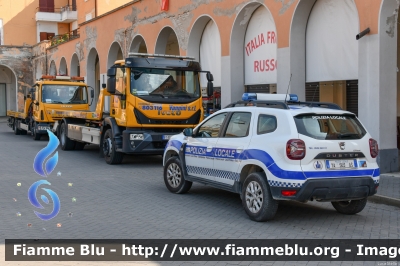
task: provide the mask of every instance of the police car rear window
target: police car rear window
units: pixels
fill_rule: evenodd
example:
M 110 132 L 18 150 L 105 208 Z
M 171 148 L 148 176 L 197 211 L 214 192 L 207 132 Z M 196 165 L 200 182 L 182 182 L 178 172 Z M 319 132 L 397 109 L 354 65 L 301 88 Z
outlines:
M 326 114 L 322 115 L 312 114 L 303 115 L 295 116 L 294 119 L 299 133 L 310 137 L 316 139 L 328 140 L 337 139 L 361 139 L 366 134 L 366 130 L 362 126 L 355 116 L 351 115 L 332 115 Z

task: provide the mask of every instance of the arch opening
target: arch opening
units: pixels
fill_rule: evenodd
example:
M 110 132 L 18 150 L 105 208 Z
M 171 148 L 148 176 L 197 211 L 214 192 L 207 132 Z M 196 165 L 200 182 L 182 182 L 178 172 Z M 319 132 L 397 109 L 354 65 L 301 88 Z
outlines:
M 88 55 L 87 64 L 87 84 L 94 89 L 94 97 L 93 102 L 90 98 L 90 102 L 92 102 L 90 109 L 93 111 L 95 110 L 99 95 L 100 89 L 100 62 L 98 53 L 96 49 L 92 48 L 89 53 Z
M 9 67 L 4 65 L 0 65 L 0 116 L 6 116 L 6 111 L 11 110 L 18 111 L 17 94 L 17 81 L 15 73 Z
M 70 68 L 70 72 L 71 76 L 80 76 L 80 64 L 79 59 L 76 53 L 74 53 L 71 60 Z
M 111 46 L 109 50 L 107 64 L 107 68 L 109 68 L 114 65 L 116 60 L 124 60 L 123 55 L 121 47 L 118 42 L 114 42 Z
M 199 61 L 203 70 L 210 71 L 214 77 L 214 100 L 203 100 L 203 104 L 207 112 L 210 109 L 221 109 L 221 59 L 221 42 L 219 30 L 214 20 L 208 16 L 202 16 L 196 20 L 191 30 L 189 37 L 187 55 L 195 58 Z M 200 82 L 203 96 L 208 98 L 207 95 L 207 80 L 205 74 L 200 74 Z
M 147 47 L 146 43 L 144 39 L 141 35 L 136 35 L 133 39 L 131 44 L 129 52 L 134 53 L 147 53 Z
M 170 27 L 165 27 L 160 32 L 156 42 L 155 51 L 156 54 L 177 55 L 180 55 L 180 51 L 179 44 L 175 31 Z
M 227 102 L 222 102 L 223 105 L 241 98 L 244 91 L 252 91 L 256 90 L 266 92 L 271 92 L 276 91 L 277 75 L 277 65 L 276 61 L 277 55 L 277 39 L 275 23 L 271 13 L 265 5 L 255 2 L 251 2 L 242 8 L 238 14 L 233 25 L 230 42 L 230 63 L 231 69 L 230 88 L 222 89 L 222 93 Z M 273 67 L 270 65 L 273 58 Z
M 54 60 L 52 60 L 50 64 L 49 73 L 49 75 L 57 75 L 57 70 L 56 65 Z
M 306 100 L 311 101 L 333 102 L 339 105 L 344 109 L 352 112 L 358 115 L 358 42 L 355 37 L 359 31 L 359 24 L 358 11 L 354 1 L 317 0 L 312 8 L 307 24 L 306 37 L 305 35 L 306 45 L 306 85 L 305 92 Z
M 62 75 L 68 75 L 68 70 L 66 60 L 63 56 L 61 60 L 60 59 L 59 73 L 57 74 Z

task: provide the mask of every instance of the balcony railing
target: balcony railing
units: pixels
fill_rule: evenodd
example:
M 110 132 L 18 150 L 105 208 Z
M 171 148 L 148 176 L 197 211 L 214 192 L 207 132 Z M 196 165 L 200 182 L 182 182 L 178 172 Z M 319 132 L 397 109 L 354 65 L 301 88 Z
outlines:
M 51 40 L 51 46 L 60 45 L 58 44 L 64 43 L 69 41 L 80 37 L 79 33 L 79 29 L 76 29 L 76 30 L 60 35 L 58 35 L 54 36 Z
M 36 21 L 55 22 L 69 23 L 73 22 L 77 20 L 77 15 L 76 6 L 73 6 L 67 5 L 60 8 L 46 7 L 39 7 L 37 8 L 36 17 Z
M 67 5 L 60 8 L 48 7 L 39 7 L 36 9 L 38 13 L 39 12 L 43 12 L 56 13 L 60 13 L 66 11 L 77 11 L 77 10 L 76 6 L 71 5 Z

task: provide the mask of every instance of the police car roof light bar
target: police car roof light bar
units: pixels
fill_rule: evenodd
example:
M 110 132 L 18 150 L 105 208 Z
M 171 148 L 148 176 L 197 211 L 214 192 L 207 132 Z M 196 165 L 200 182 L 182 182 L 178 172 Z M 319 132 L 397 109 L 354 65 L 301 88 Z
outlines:
M 298 100 L 298 96 L 295 94 L 276 94 L 258 93 L 244 93 L 242 96 L 242 100 L 245 101 L 257 100 L 274 101 L 280 101 L 297 102 Z
M 128 56 L 137 57 L 143 57 L 147 58 L 150 57 L 167 58 L 175 59 L 186 60 L 195 60 L 195 58 L 194 57 L 182 56 L 171 55 L 157 54 L 139 53 L 129 53 Z
M 242 107 L 246 106 L 251 107 L 251 106 L 258 107 L 270 108 L 281 109 L 289 109 L 288 105 L 285 103 L 281 101 L 262 101 L 264 100 L 250 101 L 247 100 L 243 101 L 238 101 L 230 104 L 225 107 L 225 108 L 236 107 Z

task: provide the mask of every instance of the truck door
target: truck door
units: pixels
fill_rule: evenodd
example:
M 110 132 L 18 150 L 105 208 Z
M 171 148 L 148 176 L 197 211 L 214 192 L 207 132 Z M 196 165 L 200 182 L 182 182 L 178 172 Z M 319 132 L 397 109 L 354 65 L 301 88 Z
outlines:
M 221 128 L 228 113 L 221 113 L 207 120 L 200 126 L 194 131 L 193 137 L 189 137 L 187 143 L 185 151 L 185 159 L 187 171 L 189 175 L 205 179 L 214 181 L 214 163 L 213 150 L 218 140 Z
M 217 144 L 214 150 L 214 167 L 216 171 L 215 181 L 233 186 L 235 180 L 239 180 L 238 170 L 241 160 L 242 153 L 248 146 L 250 142 L 251 136 L 249 133 L 251 118 L 251 112 L 234 112 L 228 117 L 229 121 L 227 124 L 225 132 L 222 132 L 221 136 L 218 140 Z
M 42 87 L 37 84 L 33 87 L 35 88 L 33 103 L 32 106 L 33 116 L 35 121 L 37 121 L 40 119 L 39 102 L 43 101 L 42 100 L 41 98 L 42 96 L 42 92 L 38 90 L 42 89 L 40 88 Z

